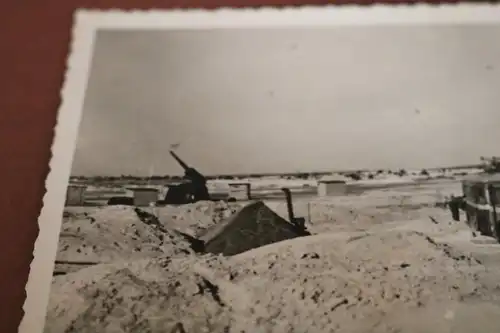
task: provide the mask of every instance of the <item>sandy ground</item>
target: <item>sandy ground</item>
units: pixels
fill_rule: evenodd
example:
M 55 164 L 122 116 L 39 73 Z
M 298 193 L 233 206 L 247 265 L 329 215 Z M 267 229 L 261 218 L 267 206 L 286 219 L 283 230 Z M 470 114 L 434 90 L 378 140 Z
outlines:
M 459 183 L 444 182 L 439 184 L 413 186 L 372 191 L 364 195 L 323 199 L 302 197 L 294 202 L 296 216 L 304 216 L 313 235 L 268 245 L 231 257 L 197 255 L 190 251 L 185 240 L 174 233 L 174 228 L 195 236 L 234 213 L 240 204 L 202 202 L 181 207 L 163 207 L 148 211 L 158 217 L 160 225 L 146 224 L 130 207 L 80 208 L 67 209 L 62 231 L 73 235 L 61 237 L 58 258 L 69 260 L 94 260 L 102 263 L 54 277 L 45 333 L 90 332 L 175 332 L 174 328 L 182 326 L 185 332 L 313 332 L 339 332 L 356 333 L 381 332 L 437 333 L 500 332 L 500 246 L 485 238 L 474 238 L 463 222 L 453 222 L 447 210 L 435 206 L 451 194 L 459 192 Z M 280 201 L 270 201 L 265 203 L 280 215 L 287 217 L 286 206 Z

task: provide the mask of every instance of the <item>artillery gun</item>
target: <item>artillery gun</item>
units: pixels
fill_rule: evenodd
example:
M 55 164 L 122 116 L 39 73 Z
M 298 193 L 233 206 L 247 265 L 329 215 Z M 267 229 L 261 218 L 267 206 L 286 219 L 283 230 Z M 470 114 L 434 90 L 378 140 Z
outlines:
M 191 167 L 186 163 L 174 152 L 170 151 L 171 156 L 175 159 L 184 170 L 184 174 L 183 178 L 180 182 L 168 184 L 166 185 L 168 189 L 164 199 L 158 201 L 157 204 L 164 205 L 179 205 L 197 202 L 200 201 L 211 200 L 208 190 L 206 177 L 194 168 Z M 113 197 L 108 200 L 108 205 L 125 205 L 134 206 L 134 197 L 122 197 Z
M 194 168 L 193 168 L 188 165 L 174 152 L 170 151 L 171 156 L 175 159 L 184 170 L 183 182 L 176 184 L 167 184 L 168 190 L 164 199 L 159 202 L 161 204 L 182 204 L 191 203 L 199 201 L 206 201 L 211 200 L 208 190 L 206 177 Z

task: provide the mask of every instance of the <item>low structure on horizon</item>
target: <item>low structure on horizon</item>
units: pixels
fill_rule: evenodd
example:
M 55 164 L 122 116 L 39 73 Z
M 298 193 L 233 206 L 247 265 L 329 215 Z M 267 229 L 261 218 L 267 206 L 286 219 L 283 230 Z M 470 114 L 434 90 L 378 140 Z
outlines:
M 229 198 L 233 198 L 236 200 L 251 200 L 251 186 L 250 182 L 232 182 L 228 184 L 229 188 Z
M 348 193 L 348 188 L 346 180 L 344 177 L 337 177 L 331 176 L 333 177 L 325 177 L 319 180 L 318 179 L 318 184 L 317 188 L 318 192 L 318 196 L 324 197 L 327 196 L 331 196 L 344 195 Z
M 66 195 L 66 200 L 65 205 L 68 206 L 83 206 L 85 201 L 85 192 L 87 188 L 87 186 L 78 184 L 69 184 L 67 188 Z

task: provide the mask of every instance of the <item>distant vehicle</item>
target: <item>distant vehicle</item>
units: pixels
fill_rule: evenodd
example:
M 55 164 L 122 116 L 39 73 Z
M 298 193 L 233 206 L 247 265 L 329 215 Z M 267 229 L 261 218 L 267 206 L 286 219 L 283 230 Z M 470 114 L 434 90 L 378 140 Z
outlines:
M 460 209 L 465 212 L 467 226 L 485 236 L 494 236 L 500 244 L 500 217 L 498 213 L 500 210 L 500 174 L 482 174 L 462 180 L 462 187 L 463 197 L 451 199 L 449 205 L 455 220 L 460 220 L 456 209 Z

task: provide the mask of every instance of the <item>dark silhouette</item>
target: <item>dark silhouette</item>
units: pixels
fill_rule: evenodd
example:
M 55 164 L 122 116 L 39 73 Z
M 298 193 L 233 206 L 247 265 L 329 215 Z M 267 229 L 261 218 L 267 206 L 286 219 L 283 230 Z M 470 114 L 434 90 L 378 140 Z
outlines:
M 362 179 L 362 175 L 361 172 L 352 172 L 354 173 L 349 173 L 345 175 L 347 177 L 352 179 L 353 180 L 358 181 Z
M 185 191 L 189 202 L 195 202 L 205 200 L 210 200 L 208 189 L 206 185 L 207 181 L 206 177 L 199 172 L 195 169 L 189 166 L 172 151 L 169 152 L 175 160 L 179 163 L 184 170 L 184 181 L 183 185 L 177 189 L 180 192 Z
M 482 165 L 483 170 L 487 173 L 493 174 L 494 173 L 500 173 L 500 160 L 499 158 L 494 156 L 495 157 L 482 157 L 480 158 Z
M 184 175 L 178 184 L 167 184 L 168 189 L 164 199 L 156 202 L 161 205 L 164 204 L 179 205 L 186 204 L 206 200 L 211 200 L 206 184 L 208 179 L 194 168 L 188 166 L 182 159 L 172 151 L 169 152 L 172 156 L 180 165 L 184 170 Z M 113 197 L 108 200 L 108 205 L 127 205 L 131 206 L 134 205 L 134 199 L 130 197 Z M 170 178 L 173 180 L 176 178 L 172 177 Z
M 112 197 L 108 200 L 107 205 L 125 205 L 130 206 L 134 205 L 134 199 L 133 197 L 119 196 L 117 197 Z
M 459 197 L 451 196 L 451 198 L 448 203 L 449 208 L 452 215 L 453 220 L 456 221 L 460 221 L 460 210 L 463 205 L 462 206 L 463 201 L 463 197 Z
M 290 223 L 292 223 L 300 235 L 310 235 L 310 233 L 306 230 L 305 223 L 305 218 L 301 217 L 295 217 L 294 212 L 291 192 L 289 188 L 282 188 L 282 190 L 285 194 L 285 196 L 289 218 Z

